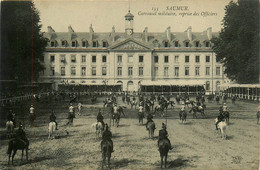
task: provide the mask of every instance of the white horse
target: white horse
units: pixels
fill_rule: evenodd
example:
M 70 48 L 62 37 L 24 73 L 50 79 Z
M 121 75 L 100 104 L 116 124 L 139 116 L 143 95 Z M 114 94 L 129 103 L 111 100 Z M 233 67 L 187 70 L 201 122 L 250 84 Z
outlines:
M 219 128 L 221 135 L 222 138 L 225 139 L 227 138 L 226 131 L 227 123 L 223 121 L 222 121 L 218 123 L 217 127 Z M 216 118 L 215 121 L 216 123 L 218 120 L 218 118 Z
M 52 139 L 56 138 L 54 137 L 54 133 L 56 128 L 56 123 L 54 122 L 50 122 L 49 125 L 49 129 L 48 127 L 49 134 L 48 139 L 52 138 L 50 139 Z
M 95 124 L 94 122 L 91 126 L 92 128 L 96 128 L 96 136 L 97 138 L 102 136 L 103 129 L 102 124 L 103 123 L 97 122 Z
M 11 138 L 14 131 L 14 125 L 12 121 L 7 121 L 6 123 L 7 137 L 7 138 Z

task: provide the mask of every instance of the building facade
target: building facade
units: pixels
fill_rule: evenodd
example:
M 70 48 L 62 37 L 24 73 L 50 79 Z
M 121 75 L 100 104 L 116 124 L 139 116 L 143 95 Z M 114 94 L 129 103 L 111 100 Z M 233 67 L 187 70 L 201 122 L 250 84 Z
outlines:
M 95 33 L 92 24 L 89 28 L 89 32 L 75 32 L 70 25 L 67 32 L 55 32 L 49 25 L 48 30 L 44 35 L 49 41 L 44 57 L 43 63 L 46 69 L 41 73 L 40 82 L 53 82 L 56 90 L 60 85 L 65 83 L 70 84 L 93 85 L 116 85 L 120 84 L 123 91 L 137 91 L 142 84 L 148 85 L 155 83 L 169 83 L 173 85 L 186 85 L 199 84 L 204 85 L 207 91 L 219 91 L 219 85 L 228 82 L 227 78 L 223 74 L 223 67 L 221 63 L 216 60 L 216 57 L 211 48 L 211 44 L 210 40 L 214 37 L 218 36 L 218 33 L 214 33 L 210 27 L 206 31 L 200 32 L 192 32 L 191 26 L 185 32 L 172 32 L 169 26 L 165 32 L 148 32 L 147 26 L 143 32 L 135 32 L 133 27 L 134 17 L 129 11 L 125 17 L 125 32 L 116 32 L 114 26 L 111 32 L 103 33 Z

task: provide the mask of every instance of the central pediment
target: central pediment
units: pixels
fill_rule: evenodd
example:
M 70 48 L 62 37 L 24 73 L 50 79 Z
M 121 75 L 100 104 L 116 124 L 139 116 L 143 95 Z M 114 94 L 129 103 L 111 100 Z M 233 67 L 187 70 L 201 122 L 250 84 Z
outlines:
M 114 50 L 150 50 L 152 49 L 148 46 L 138 41 L 132 39 L 128 39 L 112 46 L 111 49 Z

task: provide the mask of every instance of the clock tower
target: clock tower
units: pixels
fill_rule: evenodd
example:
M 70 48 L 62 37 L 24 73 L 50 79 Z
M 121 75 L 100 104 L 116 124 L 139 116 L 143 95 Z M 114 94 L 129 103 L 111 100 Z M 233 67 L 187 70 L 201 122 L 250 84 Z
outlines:
M 130 13 L 130 9 L 127 14 L 125 16 L 125 31 L 127 35 L 132 35 L 133 33 L 133 21 L 134 15 Z

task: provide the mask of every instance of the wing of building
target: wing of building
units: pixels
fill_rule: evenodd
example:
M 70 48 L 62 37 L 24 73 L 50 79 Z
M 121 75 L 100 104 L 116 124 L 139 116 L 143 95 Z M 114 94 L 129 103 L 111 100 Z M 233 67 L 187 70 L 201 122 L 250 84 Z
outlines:
M 56 89 L 65 84 L 96 85 L 120 85 L 120 89 L 124 91 L 137 91 L 142 86 L 158 86 L 162 85 L 179 86 L 187 86 L 200 85 L 204 86 L 206 91 L 219 91 L 219 84 L 226 83 L 227 79 L 223 74 L 223 67 L 221 63 L 216 61 L 216 57 L 211 48 L 211 44 L 210 40 L 214 37 L 218 36 L 218 33 L 213 33 L 211 27 L 202 32 L 192 32 L 191 26 L 182 32 L 173 32 L 169 26 L 164 32 L 149 32 L 147 27 L 141 32 L 135 32 L 133 26 L 134 17 L 129 11 L 125 16 L 125 32 L 116 32 L 114 26 L 110 32 L 102 33 L 95 33 L 91 24 L 88 32 L 75 32 L 71 26 L 68 27 L 68 32 L 55 32 L 53 28 L 49 26 L 44 36 L 49 39 L 49 43 L 45 53 L 43 64 L 45 65 L 45 71 L 41 73 L 40 82 L 53 82 Z

